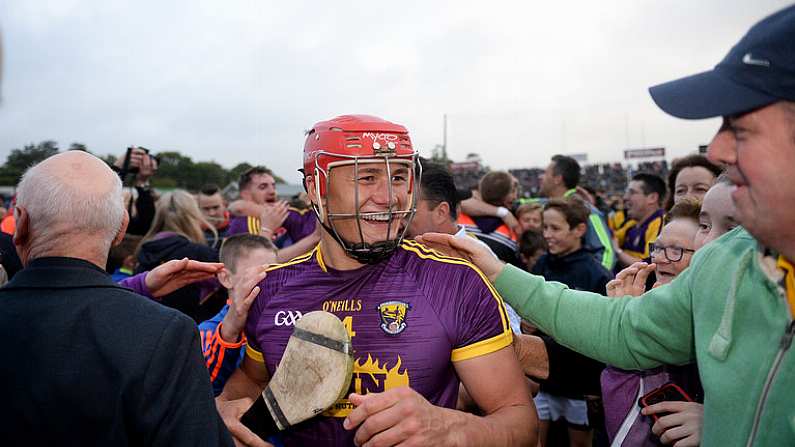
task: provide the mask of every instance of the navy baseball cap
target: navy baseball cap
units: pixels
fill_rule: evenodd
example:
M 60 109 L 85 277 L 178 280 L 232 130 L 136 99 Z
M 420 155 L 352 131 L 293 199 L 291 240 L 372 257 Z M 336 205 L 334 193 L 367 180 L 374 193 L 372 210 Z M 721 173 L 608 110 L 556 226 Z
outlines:
M 791 6 L 764 19 L 752 27 L 744 37 L 731 49 L 726 57 L 712 70 L 651 87 L 649 91 L 656 104 L 668 114 L 685 119 L 698 119 L 739 114 L 783 100 L 795 101 L 795 6 Z

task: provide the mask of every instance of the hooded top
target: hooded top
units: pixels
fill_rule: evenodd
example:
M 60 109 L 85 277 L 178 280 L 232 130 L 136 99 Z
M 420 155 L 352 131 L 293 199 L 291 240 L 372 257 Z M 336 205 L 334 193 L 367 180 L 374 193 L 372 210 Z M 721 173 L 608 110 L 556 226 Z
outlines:
M 218 251 L 206 245 L 191 242 L 187 237 L 173 232 L 160 232 L 154 238 L 142 244 L 137 257 L 138 263 L 136 273 L 151 270 L 164 262 L 186 258 L 193 260 L 205 262 L 218 262 Z M 201 296 L 201 284 L 191 284 L 161 298 L 162 304 L 179 310 L 199 322 L 204 319 L 204 313 L 200 314 L 199 303 Z
M 576 399 L 584 399 L 584 395 L 600 395 L 601 390 L 599 380 L 604 364 L 591 359 L 560 345 L 546 334 L 543 338 L 549 356 L 550 372 L 548 379 L 540 381 L 541 390 L 552 395 Z M 547 254 L 541 256 L 531 272 L 544 277 L 547 281 L 558 281 L 574 289 L 605 294 L 607 283 L 613 276 L 583 248 L 572 253 L 562 256 Z

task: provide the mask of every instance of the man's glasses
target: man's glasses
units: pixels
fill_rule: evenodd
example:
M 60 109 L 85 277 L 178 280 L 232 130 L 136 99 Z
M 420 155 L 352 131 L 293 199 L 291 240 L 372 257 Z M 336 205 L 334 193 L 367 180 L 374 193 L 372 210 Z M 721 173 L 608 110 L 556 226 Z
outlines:
M 688 249 L 676 246 L 663 246 L 655 242 L 649 243 L 649 251 L 651 255 L 656 253 L 663 252 L 666 259 L 671 262 L 676 262 L 680 261 L 683 257 L 685 253 L 693 253 L 696 251 L 692 249 Z

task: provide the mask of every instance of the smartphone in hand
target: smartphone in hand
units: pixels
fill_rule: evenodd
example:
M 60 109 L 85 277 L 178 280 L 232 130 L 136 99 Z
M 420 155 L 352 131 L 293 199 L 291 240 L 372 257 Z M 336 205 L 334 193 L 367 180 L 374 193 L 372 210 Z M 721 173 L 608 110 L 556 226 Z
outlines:
M 638 405 L 642 408 L 661 402 L 668 401 L 678 401 L 693 402 L 694 400 L 679 386 L 673 383 L 667 383 L 653 390 L 638 399 Z M 659 413 L 651 415 L 655 423 L 660 417 L 667 415 L 666 414 L 668 413 Z

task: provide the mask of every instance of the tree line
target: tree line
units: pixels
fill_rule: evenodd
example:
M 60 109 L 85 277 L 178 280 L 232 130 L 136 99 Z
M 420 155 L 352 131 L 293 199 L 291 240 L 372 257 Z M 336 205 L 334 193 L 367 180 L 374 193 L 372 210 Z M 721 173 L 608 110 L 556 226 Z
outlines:
M 213 183 L 223 187 L 229 183 L 238 179 L 239 175 L 253 166 L 248 163 L 240 163 L 232 168 L 227 169 L 214 161 L 193 161 L 190 157 L 175 151 L 152 153 L 159 161 L 158 171 L 150 180 L 152 186 L 162 188 L 181 188 L 197 192 L 204 184 Z M 20 148 L 12 149 L 5 162 L 0 168 L 0 186 L 15 186 L 27 168 L 59 152 L 58 143 L 52 140 L 47 140 L 36 144 L 32 143 Z M 71 144 L 67 150 L 81 150 L 91 153 L 84 144 L 75 142 Z M 95 154 L 111 166 L 116 160 L 117 155 L 109 154 L 104 156 Z M 274 174 L 274 178 L 277 183 L 285 183 L 283 179 Z

